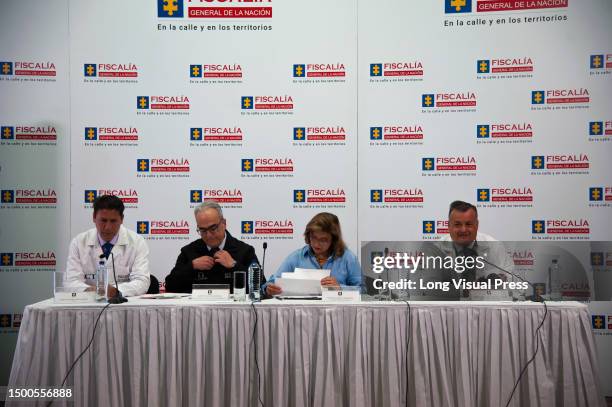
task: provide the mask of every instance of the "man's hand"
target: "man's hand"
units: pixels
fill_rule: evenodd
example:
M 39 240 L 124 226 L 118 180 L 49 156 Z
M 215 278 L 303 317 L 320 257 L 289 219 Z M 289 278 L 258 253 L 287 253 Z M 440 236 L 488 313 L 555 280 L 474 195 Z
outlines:
M 214 262 L 220 264 L 224 267 L 228 269 L 233 268 L 236 263 L 236 262 L 228 252 L 224 250 L 218 250 L 214 255 Z
M 328 276 L 329 277 L 324 277 L 324 278 L 320 280 L 320 282 L 322 286 L 332 287 L 338 287 L 340 286 L 337 281 L 334 277 Z
M 197 258 L 192 261 L 192 265 L 195 270 L 202 270 L 206 271 L 211 269 L 215 264 L 215 260 L 213 257 L 207 256 L 202 256 Z
M 269 296 L 277 295 L 281 293 L 282 292 L 282 288 L 279 286 L 272 283 L 269 283 L 266 287 L 266 294 Z

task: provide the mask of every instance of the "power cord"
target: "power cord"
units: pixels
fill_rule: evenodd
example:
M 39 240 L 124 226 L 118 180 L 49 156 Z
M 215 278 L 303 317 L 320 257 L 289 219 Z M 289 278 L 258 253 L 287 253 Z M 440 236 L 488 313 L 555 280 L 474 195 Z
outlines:
M 541 296 L 536 299 L 534 297 L 534 301 L 538 302 L 542 302 L 544 309 L 544 315 L 534 334 L 534 339 L 536 342 L 536 348 L 532 356 L 527 362 L 520 372 L 519 376 L 514 385 L 505 407 L 509 406 L 517 387 L 521 380 L 529 365 L 534 361 L 537 354 L 539 350 L 539 342 L 541 338 L 540 334 L 540 330 L 546 320 L 548 313 L 547 305 L 545 299 Z M 534 290 L 534 296 L 535 294 L 535 288 L 533 284 L 520 276 L 502 268 L 490 262 L 483 258 L 483 261 L 488 264 L 499 270 L 508 274 L 530 285 Z
M 409 301 L 405 300 L 404 302 L 406 303 L 408 312 L 407 336 L 406 343 L 406 354 L 405 358 L 406 370 L 406 381 L 405 394 L 406 406 L 408 406 L 409 387 L 408 374 L 409 368 L 408 370 L 409 362 L 409 349 L 411 334 L 411 307 Z
M 528 367 L 534 360 L 539 350 L 539 343 L 541 338 L 540 335 L 540 330 L 544 323 L 546 319 L 548 311 L 546 303 L 542 298 L 542 304 L 543 302 L 545 312 L 542 320 L 536 329 L 534 335 L 534 339 L 536 342 L 536 348 L 533 355 L 525 365 L 521 371 L 517 380 L 515 383 L 511 393 L 509 397 L 505 407 L 509 406 L 517 387 Z
M 91 339 L 88 344 L 74 361 L 65 376 L 60 386 L 60 388 L 64 386 L 66 381 L 73 370 L 77 363 L 83 356 L 91 346 L 95 338 L 95 333 L 100 319 L 102 314 L 107 310 L 111 303 L 104 306 L 98 315 L 95 322 L 92 334 Z M 55 398 L 52 398 L 47 405 L 47 407 L 51 406 L 51 405 L 55 400 Z
M 256 311 L 255 304 L 257 302 L 261 302 L 260 301 L 251 301 L 251 308 L 255 316 L 255 320 L 253 329 L 252 333 L 251 342 L 254 346 L 254 358 L 256 367 L 257 375 L 257 381 L 258 385 L 257 390 L 258 401 L 261 406 L 265 407 L 263 402 L 261 399 L 260 388 L 261 390 L 261 375 L 258 361 L 257 331 L 258 319 L 258 315 Z

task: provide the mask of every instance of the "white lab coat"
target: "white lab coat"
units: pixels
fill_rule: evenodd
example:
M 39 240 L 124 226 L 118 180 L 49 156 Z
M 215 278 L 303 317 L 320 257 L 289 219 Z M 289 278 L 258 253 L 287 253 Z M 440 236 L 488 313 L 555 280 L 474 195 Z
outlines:
M 149 250 L 146 243 L 142 237 L 121 225 L 117 242 L 112 250 L 113 256 L 109 256 L 107 261 L 109 266 L 109 281 L 114 286 L 114 280 L 112 276 L 112 261 L 114 256 L 114 265 L 119 289 L 124 296 L 133 296 L 145 294 L 150 286 L 150 276 L 148 256 Z M 65 285 L 78 288 L 87 288 L 95 284 L 95 271 L 103 252 L 99 243 L 97 229 L 93 228 L 76 236 L 70 243 L 66 271 L 66 278 Z

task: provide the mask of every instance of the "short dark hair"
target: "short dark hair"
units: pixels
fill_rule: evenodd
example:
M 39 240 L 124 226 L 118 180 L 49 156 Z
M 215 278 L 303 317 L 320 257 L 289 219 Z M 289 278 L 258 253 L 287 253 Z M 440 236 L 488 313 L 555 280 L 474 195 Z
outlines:
M 456 200 L 450 204 L 448 216 L 450 218 L 452 211 L 456 210 L 463 213 L 468 211 L 468 210 L 472 209 L 475 211 L 476 217 L 477 219 L 478 215 L 478 214 L 476 206 L 464 201 Z
M 98 211 L 104 209 L 110 210 L 114 210 L 118 211 L 121 217 L 123 218 L 123 213 L 125 208 L 123 203 L 121 199 L 116 196 L 112 195 L 101 195 L 96 198 L 93 203 L 94 217 Z

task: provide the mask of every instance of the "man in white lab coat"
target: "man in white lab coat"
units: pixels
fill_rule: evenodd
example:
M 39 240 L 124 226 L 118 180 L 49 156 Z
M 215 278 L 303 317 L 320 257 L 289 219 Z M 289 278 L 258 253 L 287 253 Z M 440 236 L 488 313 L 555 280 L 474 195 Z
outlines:
M 142 237 L 122 225 L 124 216 L 124 205 L 119 197 L 108 195 L 103 195 L 96 198 L 93 205 L 93 220 L 95 227 L 78 235 L 71 241 L 69 249 L 66 272 L 66 285 L 92 291 L 95 287 L 95 276 L 96 268 L 102 256 L 106 258 L 111 270 L 114 265 L 119 291 L 125 296 L 134 296 L 147 293 L 150 283 L 150 277 L 148 256 L 149 251 L 145 241 Z M 114 279 L 110 278 L 108 289 L 108 297 L 115 297 L 117 289 L 114 284 Z

